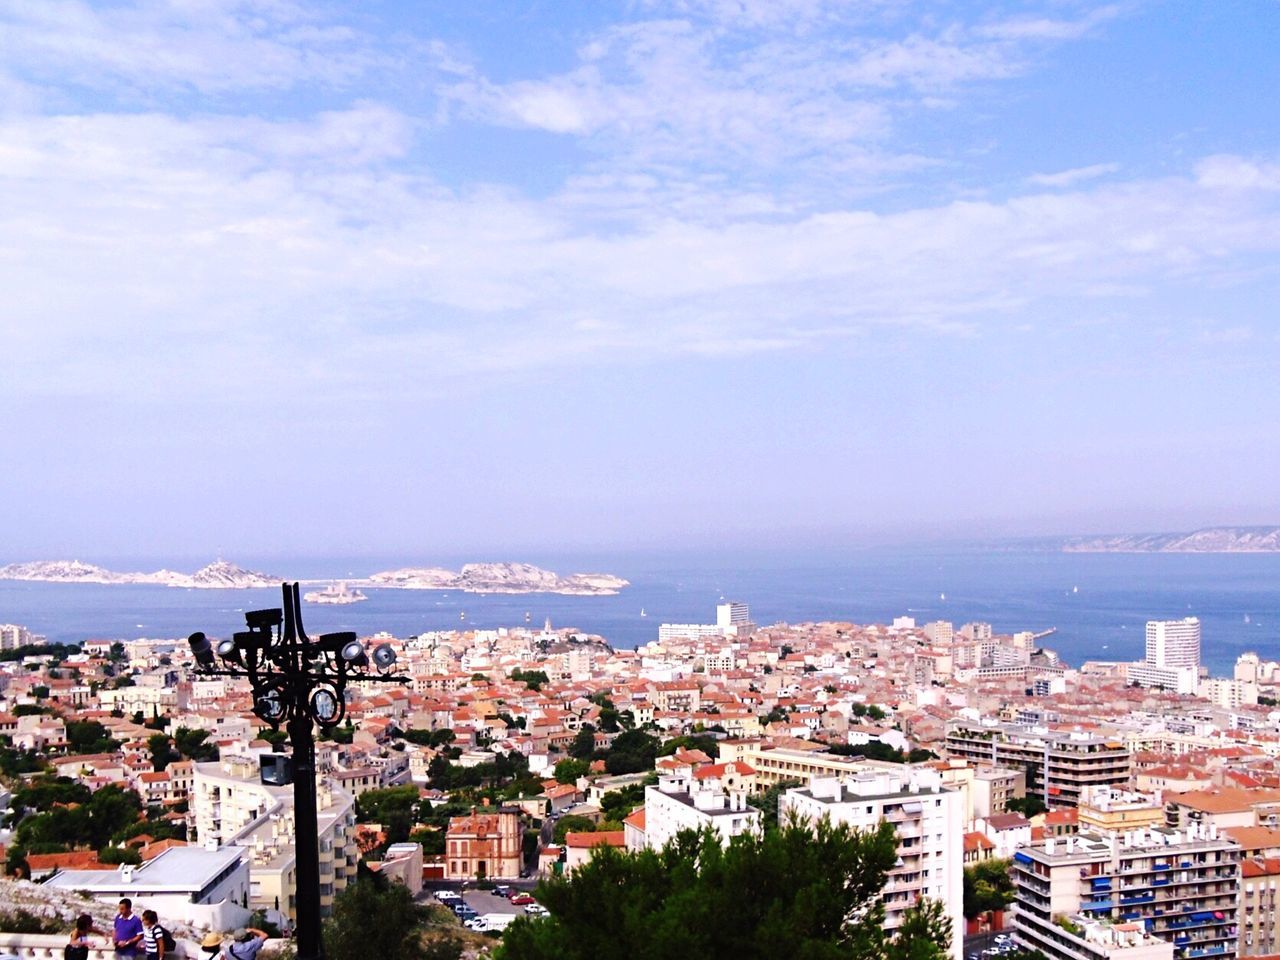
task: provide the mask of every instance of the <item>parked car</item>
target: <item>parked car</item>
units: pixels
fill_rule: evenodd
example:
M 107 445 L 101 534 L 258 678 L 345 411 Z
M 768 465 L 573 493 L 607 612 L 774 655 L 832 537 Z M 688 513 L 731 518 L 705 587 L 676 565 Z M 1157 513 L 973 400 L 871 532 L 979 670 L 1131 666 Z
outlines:
M 496 895 L 506 898 L 510 897 L 513 892 L 512 888 L 508 885 L 504 884 L 499 884 L 494 887 L 492 892 Z
M 543 906 L 535 902 L 525 906 L 525 913 L 532 916 L 545 916 L 549 915 L 549 911 Z
M 993 941 L 996 946 L 1001 946 L 1012 943 L 1012 936 L 1006 933 L 999 933 L 994 936 Z
M 442 903 L 462 900 L 461 895 L 455 891 L 449 890 L 441 890 L 434 894 L 435 898 Z
M 536 902 L 534 898 L 530 894 L 517 892 L 509 898 L 509 902 L 514 905 L 523 905 L 532 904 Z

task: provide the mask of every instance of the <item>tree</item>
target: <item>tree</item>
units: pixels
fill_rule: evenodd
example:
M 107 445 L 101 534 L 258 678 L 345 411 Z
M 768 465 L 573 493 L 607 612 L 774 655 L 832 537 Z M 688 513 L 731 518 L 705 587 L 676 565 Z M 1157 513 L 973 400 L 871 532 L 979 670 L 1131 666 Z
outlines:
M 408 785 L 382 789 L 368 790 L 356 799 L 356 812 L 358 821 L 383 823 L 394 814 L 403 814 L 410 817 L 419 801 L 419 791 L 416 786 Z
M 519 682 L 525 683 L 527 689 L 537 692 L 541 687 L 549 682 L 549 678 L 545 671 L 539 670 L 524 671 L 516 668 L 510 675 L 510 679 Z
M 582 725 L 575 737 L 569 749 L 570 756 L 582 760 L 590 759 L 595 751 L 595 727 L 588 723 Z
M 427 910 L 415 903 L 407 888 L 397 883 L 391 883 L 362 869 L 354 882 L 336 896 L 330 918 L 325 921 L 323 930 L 324 952 L 327 960 L 423 960 L 429 955 L 422 939 L 422 932 L 427 922 Z
M 164 771 L 169 764 L 180 759 L 180 754 L 173 749 L 171 738 L 166 733 L 157 733 L 150 736 L 147 741 L 154 771 Z
M 597 828 L 595 822 L 584 816 L 571 814 L 563 817 L 557 822 L 553 832 L 553 839 L 556 844 L 563 844 L 565 840 L 565 835 L 570 832 L 595 832 Z
M 1014 900 L 1014 885 L 1009 873 L 1010 861 L 1003 859 L 990 859 L 965 868 L 963 879 L 963 907 L 965 918 L 972 919 L 990 911 L 1002 910 Z
M 201 762 L 217 760 L 219 755 L 217 745 L 208 742 L 209 731 L 200 729 L 191 729 L 179 726 L 172 737 L 179 752 L 184 758 Z
M 742 960 L 791 957 L 807 960 L 880 960 L 891 955 L 908 960 L 941 960 L 945 943 L 930 939 L 935 912 L 922 913 L 907 938 L 889 938 L 883 929 L 884 907 L 877 897 L 897 857 L 897 837 L 891 824 L 866 833 L 824 820 L 815 825 L 792 823 L 779 830 L 739 836 L 724 847 L 712 831 L 680 834 L 662 850 L 629 851 L 608 847 L 598 849 L 590 861 L 567 876 L 549 878 L 541 883 L 536 894 L 552 915 L 536 922 L 516 921 L 506 931 L 498 960 L 607 960 L 636 957 L 660 960 L 693 957 L 732 957 Z
M 719 757 L 719 743 L 715 737 L 702 735 L 704 736 L 678 736 L 665 741 L 656 754 L 660 757 L 673 755 L 680 750 L 700 750 L 714 759 Z
M 554 769 L 554 776 L 557 782 L 564 784 L 576 783 L 579 777 L 585 776 L 589 771 L 590 765 L 589 761 L 570 757 L 558 761 Z
M 1029 818 L 1045 813 L 1048 809 L 1042 798 L 1037 794 L 1029 793 L 1025 796 L 1020 798 L 1015 797 L 1009 800 L 1006 805 L 1007 811 L 1020 813 Z
M 885 957 L 889 960 L 943 960 L 948 954 L 952 936 L 952 923 L 941 901 L 922 897 L 903 912 L 896 935 L 888 945 Z
M 605 759 L 607 772 L 614 775 L 652 770 L 660 741 L 655 737 L 640 730 L 628 730 L 618 735 L 614 740 Z
M 114 751 L 120 744 L 110 737 L 107 728 L 97 721 L 73 721 L 65 723 L 66 735 L 69 749 L 75 753 L 105 753 Z
M 762 811 L 762 822 L 765 830 L 775 829 L 778 825 L 779 801 L 781 796 L 788 790 L 801 785 L 800 780 L 785 780 L 768 788 L 761 794 L 748 796 L 746 803 Z

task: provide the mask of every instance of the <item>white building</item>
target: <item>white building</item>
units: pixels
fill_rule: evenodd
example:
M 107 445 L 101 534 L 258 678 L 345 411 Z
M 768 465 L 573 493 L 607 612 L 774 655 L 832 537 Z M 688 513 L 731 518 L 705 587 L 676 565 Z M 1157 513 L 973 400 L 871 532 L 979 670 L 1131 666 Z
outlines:
M 1199 681 L 1197 668 L 1189 666 L 1177 667 L 1158 666 L 1148 661 L 1139 661 L 1129 665 L 1127 669 L 1127 677 L 1130 682 L 1146 688 L 1158 688 L 1184 695 L 1196 695 Z
M 217 929 L 244 924 L 249 918 L 250 871 L 247 852 L 237 847 L 206 849 L 196 846 L 170 848 L 142 866 L 122 866 L 115 870 L 62 870 L 46 881 L 46 885 L 74 891 L 87 891 L 96 899 L 115 904 L 120 898 L 129 897 L 134 901 L 134 910 L 153 909 L 163 917 Z
M 725 636 L 743 636 L 754 631 L 755 625 L 750 618 L 748 603 L 730 601 L 717 604 L 717 625 Z
M 196 763 L 190 803 L 189 825 L 201 843 L 245 848 L 250 870 L 249 907 L 277 912 L 296 921 L 296 864 L 293 786 L 271 786 L 261 783 L 257 761 L 246 758 L 227 758 L 219 762 Z M 323 781 L 317 790 L 318 830 L 320 850 L 321 912 L 327 916 L 336 895 L 355 879 L 358 856 L 354 827 L 354 801 L 350 794 Z
M 685 830 L 699 831 L 706 827 L 713 829 L 724 842 L 744 833 L 757 833 L 762 829 L 761 812 L 747 804 L 745 792 L 725 792 L 702 786 L 690 776 L 682 775 L 661 776 L 658 785 L 645 788 L 644 843 L 649 848 L 660 849 L 678 833 Z
M 1201 629 L 1198 618 L 1190 617 L 1180 620 L 1148 621 L 1146 625 L 1146 662 L 1154 666 L 1168 668 L 1181 668 L 1190 667 L 1198 669 L 1200 665 Z
M 25 626 L 10 624 L 0 624 L 0 650 L 8 651 L 37 642 L 40 638 L 35 638 Z
M 724 633 L 723 629 L 717 624 L 682 624 L 664 623 L 659 626 L 659 643 L 680 639 L 697 640 L 723 637 Z
M 834 823 L 844 823 L 863 830 L 876 830 L 882 820 L 892 823 L 899 835 L 899 865 L 890 871 L 882 896 L 886 911 L 885 929 L 892 931 L 900 925 L 903 912 L 923 896 L 943 902 L 945 914 L 953 920 L 951 956 L 957 960 L 962 956 L 964 931 L 963 882 L 964 799 L 958 791 L 945 787 L 937 770 L 905 768 L 900 771 L 876 770 L 841 778 L 814 777 L 807 788 L 788 789 L 779 802 L 780 819 L 791 813 L 815 823 L 826 815 Z

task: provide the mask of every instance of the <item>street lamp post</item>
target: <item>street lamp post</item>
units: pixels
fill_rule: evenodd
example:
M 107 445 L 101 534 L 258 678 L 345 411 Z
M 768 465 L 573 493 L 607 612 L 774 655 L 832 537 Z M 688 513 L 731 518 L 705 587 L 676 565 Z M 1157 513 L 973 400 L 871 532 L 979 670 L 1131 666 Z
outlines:
M 345 690 L 349 682 L 409 683 L 408 678 L 391 674 L 397 657 L 391 645 L 381 644 L 369 655 L 353 632 L 325 634 L 313 641 L 303 632 L 298 582 L 282 584 L 283 608 L 245 612 L 247 629 L 213 645 L 204 633 L 193 633 L 189 639 L 198 677 L 221 676 L 248 679 L 253 692 L 255 715 L 278 731 L 284 724 L 292 747 L 292 774 L 295 807 L 296 941 L 298 960 L 322 960 L 319 856 L 314 725 L 330 730 L 342 721 L 346 712 Z

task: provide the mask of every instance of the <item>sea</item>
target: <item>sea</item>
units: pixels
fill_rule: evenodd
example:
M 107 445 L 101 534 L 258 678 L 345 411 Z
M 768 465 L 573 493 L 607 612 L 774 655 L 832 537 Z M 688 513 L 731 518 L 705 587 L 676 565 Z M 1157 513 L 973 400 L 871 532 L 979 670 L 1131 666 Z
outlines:
M 1280 659 L 1280 554 L 1096 554 L 949 546 L 718 554 L 641 553 L 508 557 L 563 573 L 605 571 L 632 582 L 616 596 L 494 595 L 364 588 L 368 601 L 344 606 L 304 605 L 304 623 L 310 635 L 349 629 L 364 635 L 384 631 L 401 638 L 427 631 L 553 625 L 601 635 L 616 648 L 633 648 L 657 637 L 660 623 L 714 623 L 716 604 L 725 599 L 748 602 L 753 620 L 761 625 L 839 620 L 869 625 L 908 615 L 919 621 L 990 622 L 998 633 L 1055 631 L 1040 642 L 1074 666 L 1088 660 L 1131 660 L 1143 657 L 1145 621 L 1196 616 L 1202 621 L 1202 661 L 1217 675 L 1229 675 L 1239 653 L 1254 650 L 1265 659 Z M 281 605 L 277 590 L 201 590 L 150 586 L 67 584 L 0 581 L 0 623 L 19 623 L 53 641 L 78 642 L 89 639 L 184 638 L 197 629 L 217 638 L 243 628 L 243 611 Z M 242 565 L 291 579 L 352 578 L 405 565 L 459 567 L 460 562 L 395 557 L 381 559 L 234 560 Z M 116 570 L 195 569 L 202 564 L 157 561 L 109 564 Z

